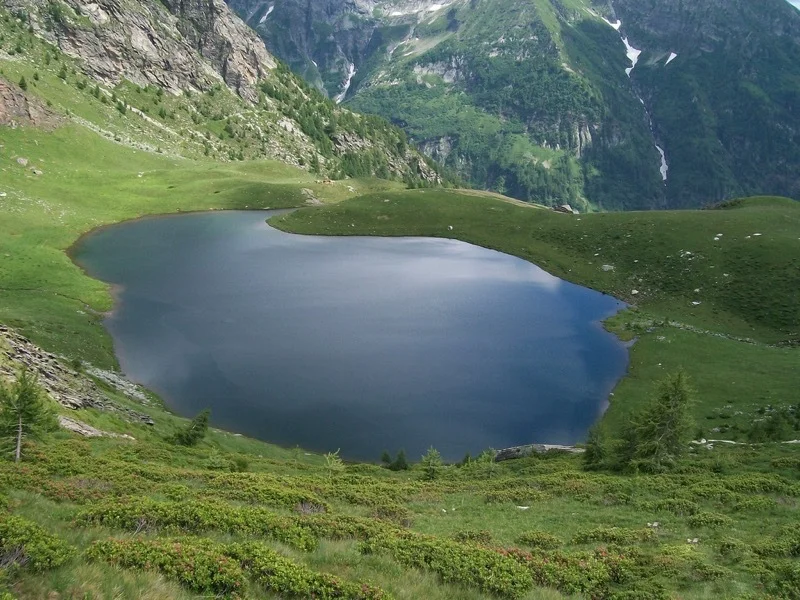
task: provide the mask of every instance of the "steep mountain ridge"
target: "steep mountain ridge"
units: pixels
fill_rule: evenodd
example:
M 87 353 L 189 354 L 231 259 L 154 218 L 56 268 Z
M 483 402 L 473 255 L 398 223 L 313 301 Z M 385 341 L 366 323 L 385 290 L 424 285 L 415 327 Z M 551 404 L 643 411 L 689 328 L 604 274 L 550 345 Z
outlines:
M 270 48 L 312 84 L 359 110 L 379 114 L 402 126 L 424 151 L 478 186 L 503 191 L 521 199 L 552 203 L 565 201 L 608 208 L 653 208 L 700 205 L 746 193 L 775 193 L 798 197 L 796 138 L 800 117 L 791 109 L 797 84 L 799 38 L 795 33 L 800 14 L 783 0 L 754 4 L 741 0 L 731 3 L 703 0 L 697 3 L 569 0 L 474 0 L 430 1 L 332 0 L 310 3 L 293 0 L 228 0 L 231 5 L 261 34 Z M 765 110 L 772 122 L 769 137 L 760 125 L 732 133 L 755 110 Z M 784 73 L 769 64 L 773 55 Z

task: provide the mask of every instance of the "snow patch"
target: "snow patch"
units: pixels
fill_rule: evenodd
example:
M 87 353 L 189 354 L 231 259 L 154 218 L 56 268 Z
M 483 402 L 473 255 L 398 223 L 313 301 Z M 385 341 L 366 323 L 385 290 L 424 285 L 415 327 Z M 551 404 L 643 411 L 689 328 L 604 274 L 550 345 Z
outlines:
M 357 71 L 353 63 L 348 63 L 348 70 L 346 78 L 342 86 L 342 92 L 335 97 L 335 102 L 338 104 L 342 102 L 345 98 L 351 86 L 352 80 L 355 75 Z
M 259 22 L 259 25 L 265 23 L 265 22 L 270 15 L 274 10 L 274 5 L 270 5 L 267 11 L 261 18 Z
M 665 66 L 669 64 L 678 56 L 676 53 L 672 52 L 671 53 L 669 57 L 665 63 Z
M 655 145 L 656 148 L 660 155 L 661 159 L 661 163 L 660 170 L 663 182 L 666 182 L 668 178 L 668 168 L 669 170 L 668 164 L 666 160 L 665 152 L 659 145 Z
M 602 20 L 607 24 L 617 31 L 619 31 L 622 25 L 622 24 L 621 20 L 617 20 L 616 22 L 612 22 L 607 19 L 603 17 Z
M 626 74 L 630 77 L 637 64 L 642 51 L 631 46 L 627 36 L 622 39 L 626 49 L 626 54 L 628 58 L 631 62 L 631 67 L 626 69 Z

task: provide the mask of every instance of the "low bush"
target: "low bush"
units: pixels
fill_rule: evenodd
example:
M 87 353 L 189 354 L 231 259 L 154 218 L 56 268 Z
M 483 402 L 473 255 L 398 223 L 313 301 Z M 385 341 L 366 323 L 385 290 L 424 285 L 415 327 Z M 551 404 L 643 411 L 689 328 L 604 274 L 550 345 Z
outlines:
M 488 545 L 492 543 L 492 535 L 490 531 L 486 530 L 464 530 L 456 532 L 452 537 L 456 541 L 466 543 L 473 543 L 481 545 Z
M 233 500 L 287 508 L 292 508 L 299 504 L 312 504 L 330 509 L 328 504 L 317 495 L 307 490 L 300 489 L 287 483 L 274 482 L 255 474 L 241 473 L 233 474 L 216 474 L 209 477 L 208 484 L 215 494 Z
M 377 536 L 362 544 L 360 549 L 364 553 L 386 553 L 405 566 L 433 570 L 443 581 L 477 588 L 485 592 L 512 599 L 520 598 L 533 587 L 533 579 L 529 570 L 512 559 L 493 550 L 419 534 L 404 533 L 402 534 Z
M 288 559 L 260 543 L 231 544 L 224 550 L 228 555 L 236 559 L 254 580 L 270 590 L 280 594 L 306 599 L 329 600 L 341 599 L 354 600 L 390 600 L 390 596 L 379 588 L 366 584 L 359 584 L 343 581 L 333 575 L 315 572 L 304 566 Z
M 763 572 L 761 579 L 765 589 L 772 597 L 787 600 L 800 600 L 800 563 L 793 561 L 783 560 L 771 562 Z
M 3 515 L 0 519 L 0 565 L 8 567 L 26 568 L 35 571 L 42 571 L 58 567 L 65 563 L 73 554 L 73 549 L 60 539 L 48 533 L 38 525 L 23 518 L 12 515 Z
M 633 529 L 614 527 L 599 527 L 579 531 L 573 538 L 573 543 L 578 544 L 583 544 L 597 542 L 620 545 L 631 545 L 640 542 L 650 541 L 657 538 L 656 532 L 652 529 Z
M 562 541 L 557 537 L 551 534 L 541 531 L 531 530 L 524 533 L 517 537 L 516 541 L 518 544 L 537 549 L 548 550 L 557 548 L 562 545 Z
M 793 558 L 800 557 L 800 524 L 796 524 L 783 527 L 776 536 L 765 539 L 753 545 L 753 549 L 757 554 L 763 557 L 788 558 Z
M 220 595 L 228 595 L 234 593 L 245 585 L 246 578 L 243 570 L 236 560 L 222 553 L 217 546 L 210 542 L 196 539 L 176 540 L 144 539 L 133 538 L 124 540 L 114 539 L 96 542 L 87 550 L 87 558 L 94 560 L 101 560 L 110 564 L 132 569 L 155 570 L 196 592 L 208 592 Z
M 134 531 L 165 528 L 194 533 L 214 530 L 223 532 L 266 536 L 307 551 L 313 550 L 317 544 L 317 539 L 310 531 L 298 525 L 294 518 L 279 515 L 258 507 L 239 507 L 217 502 L 186 501 L 182 502 L 160 502 L 144 498 L 106 502 L 90 507 L 78 515 L 77 519 L 79 523 L 103 525 L 107 527 Z
M 655 511 L 662 511 L 669 512 L 678 516 L 692 515 L 699 512 L 700 508 L 697 502 L 683 498 L 668 498 L 650 503 L 642 507 Z
M 727 516 L 716 513 L 708 512 L 700 512 L 689 517 L 687 521 L 690 526 L 695 527 L 704 527 L 708 528 L 725 527 L 729 527 L 733 524 L 733 520 Z
M 604 549 L 599 549 L 595 552 L 587 552 L 568 554 L 559 551 L 553 552 L 537 552 L 531 553 L 516 549 L 499 550 L 502 555 L 511 558 L 528 569 L 536 585 L 554 588 L 565 594 L 586 594 L 592 597 L 608 597 L 612 584 L 624 583 L 630 579 L 631 562 L 622 555 L 610 553 Z

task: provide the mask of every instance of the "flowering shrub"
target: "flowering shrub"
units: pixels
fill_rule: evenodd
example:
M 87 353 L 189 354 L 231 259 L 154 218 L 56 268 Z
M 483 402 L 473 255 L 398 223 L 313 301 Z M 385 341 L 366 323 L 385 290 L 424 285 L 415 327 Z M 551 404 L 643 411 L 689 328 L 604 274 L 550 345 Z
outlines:
M 20 517 L 12 515 L 1 515 L 0 520 L 0 558 L 4 564 L 27 568 L 36 571 L 42 571 L 58 567 L 67 561 L 73 554 L 73 549 L 60 539 L 48 533 L 38 525 Z

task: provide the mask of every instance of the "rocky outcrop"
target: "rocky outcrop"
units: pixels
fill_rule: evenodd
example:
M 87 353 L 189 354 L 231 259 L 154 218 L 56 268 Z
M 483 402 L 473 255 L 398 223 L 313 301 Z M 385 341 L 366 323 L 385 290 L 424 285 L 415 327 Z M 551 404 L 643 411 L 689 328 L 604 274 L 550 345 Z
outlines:
M 30 125 L 46 129 L 53 129 L 62 123 L 63 119 L 48 109 L 36 97 L 30 97 L 18 86 L 0 78 L 0 126 L 14 127 Z
M 126 434 L 120 434 L 99 430 L 79 420 L 60 415 L 58 417 L 59 426 L 67 430 L 82 436 L 91 438 L 104 437 L 110 437 L 135 441 L 135 438 Z
M 258 98 L 256 83 L 277 65 L 261 40 L 234 15 L 222 0 L 164 0 L 160 2 L 123 2 L 119 0 L 64 0 L 62 10 L 56 13 L 48 0 L 9 0 L 10 7 L 27 11 L 36 33 L 59 47 L 63 52 L 81 61 L 87 74 L 107 84 L 116 84 L 125 79 L 142 86 L 154 84 L 176 94 L 186 90 L 205 90 L 222 80 L 246 99 L 253 101 Z
M 89 408 L 113 412 L 131 422 L 153 425 L 153 419 L 148 415 L 116 404 L 88 377 L 65 364 L 65 360 L 51 353 L 45 352 L 29 340 L 5 326 L 0 325 L 0 378 L 10 382 L 15 378 L 20 368 L 25 368 L 37 375 L 39 383 L 50 398 L 65 408 L 74 410 Z M 135 386 L 129 382 L 129 386 Z
M 550 452 L 564 452 L 574 454 L 585 453 L 584 449 L 573 446 L 563 445 L 534 444 L 507 448 L 498 451 L 495 455 L 495 462 L 500 462 L 508 460 L 517 459 Z

